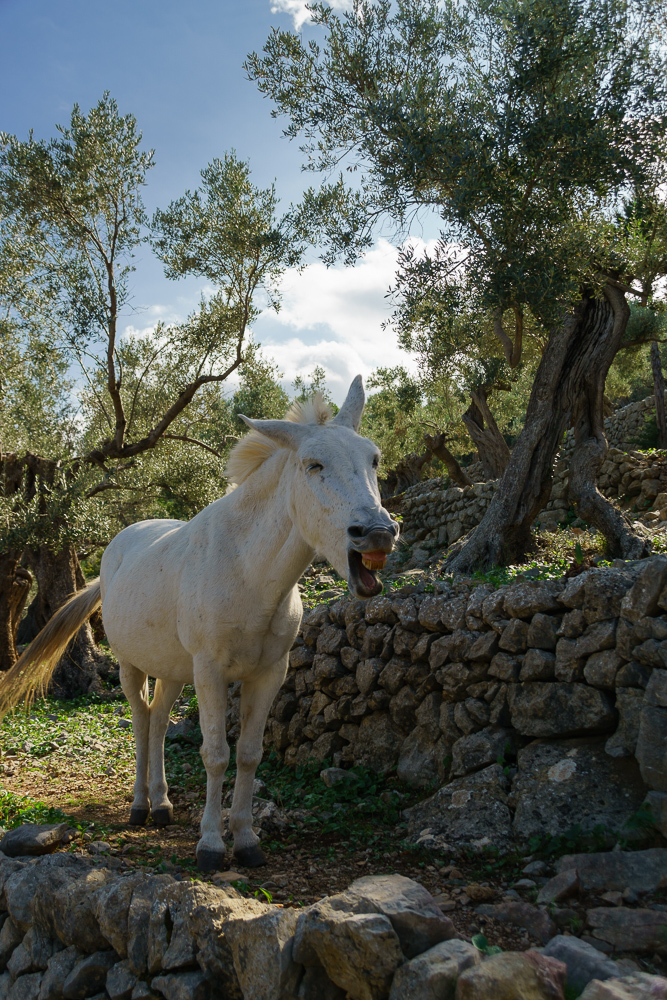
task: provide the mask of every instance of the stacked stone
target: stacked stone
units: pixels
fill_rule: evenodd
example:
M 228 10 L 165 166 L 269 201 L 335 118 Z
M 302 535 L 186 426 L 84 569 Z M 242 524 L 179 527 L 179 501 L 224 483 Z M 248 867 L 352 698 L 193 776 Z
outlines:
M 461 938 L 425 888 L 404 876 L 372 876 L 356 880 L 348 890 L 299 911 L 243 898 L 233 889 L 138 872 L 121 876 L 82 857 L 60 854 L 27 860 L 0 857 L 0 996 L 5 1000 L 160 1000 L 299 1000 L 388 998 L 398 1000 L 408 995 L 453 995 L 460 979 L 469 990 L 476 980 L 473 971 L 482 965 L 482 953 Z M 546 957 L 538 968 L 562 985 L 567 964 Z M 512 969 L 530 978 L 531 960 L 516 952 Z M 480 990 L 459 994 L 468 997 L 485 996 Z M 482 987 L 488 985 L 488 973 L 478 977 Z
M 454 795 L 457 780 L 491 781 L 505 810 L 504 837 L 527 837 L 550 827 L 548 818 L 531 816 L 522 789 L 541 770 L 571 766 L 564 759 L 579 752 L 571 741 L 586 737 L 591 744 L 585 752 L 592 781 L 615 785 L 621 791 L 608 820 L 619 824 L 640 806 L 648 787 L 667 794 L 667 781 L 654 776 L 667 772 L 667 613 L 667 557 L 657 556 L 647 560 L 588 570 L 567 581 L 523 581 L 500 587 L 459 585 L 439 594 L 426 594 L 423 582 L 364 603 L 347 598 L 308 611 L 293 651 L 286 683 L 274 706 L 267 729 L 267 741 L 290 765 L 331 758 L 337 767 L 358 763 L 383 772 L 396 766 L 400 778 L 420 787 L 454 778 L 447 787 Z M 512 776 L 496 762 L 519 753 L 519 772 Z M 555 741 L 547 750 L 532 741 Z

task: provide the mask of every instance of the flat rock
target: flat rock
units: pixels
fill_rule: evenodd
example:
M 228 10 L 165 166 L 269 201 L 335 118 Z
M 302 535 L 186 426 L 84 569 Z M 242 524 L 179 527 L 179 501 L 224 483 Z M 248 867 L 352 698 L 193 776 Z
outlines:
M 384 773 L 394 767 L 398 761 L 402 744 L 406 736 L 394 724 L 386 712 L 378 712 L 364 718 L 361 723 L 355 744 L 355 762 L 380 773 Z
M 65 981 L 81 956 L 73 945 L 53 955 L 49 961 L 41 983 L 38 1000 L 61 1000 Z
M 27 823 L 6 832 L 0 841 L 0 851 L 8 857 L 37 856 L 48 854 L 57 849 L 60 845 L 66 832 L 69 828 L 69 823 L 39 825 Z
M 35 1000 L 39 993 L 43 975 L 41 972 L 38 972 L 20 976 L 13 984 L 10 988 L 7 994 L 7 1000 Z
M 34 924 L 48 936 L 56 937 L 58 921 L 55 911 L 56 898 L 59 891 L 66 887 L 73 887 L 78 880 L 88 875 L 91 870 L 90 863 L 65 853 L 60 853 L 41 858 L 13 872 L 7 879 L 4 885 L 4 894 L 7 908 L 12 918 L 19 927 L 26 931 Z
M 393 979 L 388 1000 L 442 1000 L 442 998 L 453 997 L 457 981 L 463 971 L 481 962 L 481 954 L 473 945 L 461 940 L 451 940 L 439 944 L 420 955 L 406 962 L 397 969 Z
M 572 935 L 557 935 L 551 939 L 543 950 L 543 954 L 557 959 L 566 964 L 567 970 L 567 985 L 580 993 L 594 978 L 601 981 L 620 976 L 620 970 L 618 964 L 610 959 L 596 948 Z
M 138 980 L 137 976 L 130 970 L 128 959 L 123 960 L 115 963 L 108 971 L 106 981 L 106 990 L 109 996 L 110 1000 L 130 1000 L 134 988 Z
M 579 1000 L 667 1000 L 667 979 L 645 973 L 638 972 L 630 975 L 605 981 L 594 980 L 589 984 L 581 995 Z
M 482 903 L 475 908 L 475 912 L 482 916 L 527 929 L 544 944 L 556 935 L 557 927 L 546 911 L 538 908 L 525 901 L 517 900 L 504 900 L 497 904 Z
M 107 881 L 94 891 L 91 902 L 97 923 L 103 936 L 122 959 L 127 956 L 128 933 L 128 914 L 133 894 L 138 887 L 147 885 L 151 877 L 143 872 L 134 872 L 122 878 Z
M 656 615 L 659 610 L 658 601 L 667 578 L 667 558 L 661 555 L 657 555 L 644 560 L 633 585 L 621 602 L 620 612 L 623 617 L 632 622 L 636 622 L 643 617 Z
M 511 817 L 508 801 L 509 782 L 500 765 L 495 764 L 475 773 L 455 780 L 440 788 L 433 796 L 404 811 L 410 839 L 435 848 L 442 847 L 443 843 L 473 846 L 480 849 L 489 844 L 502 849 L 509 847 L 511 840 Z
M 642 778 L 650 788 L 667 793 L 667 708 L 647 704 L 643 704 L 640 716 L 639 731 L 636 744 L 635 754 L 640 767 Z
M 638 740 L 642 709 L 644 705 L 643 691 L 633 688 L 619 688 L 616 692 L 616 706 L 619 718 L 619 722 L 616 731 L 607 741 L 605 745 L 605 750 L 608 755 L 616 757 L 629 757 L 635 755 Z
M 274 906 L 260 904 L 262 909 L 259 913 L 256 906 L 252 913 L 244 906 L 238 908 L 235 915 L 224 922 L 224 932 L 226 943 L 231 953 L 243 1000 L 278 1000 L 295 995 L 301 968 L 293 961 L 293 947 L 294 935 L 299 914 L 294 909 L 279 909 Z
M 523 953 L 509 952 L 490 956 L 482 963 L 463 972 L 458 981 L 456 995 L 457 1000 L 518 1000 L 563 1000 L 564 994 L 566 966 L 556 959 L 547 957 L 532 951 Z
M 537 904 L 543 904 L 556 903 L 575 895 L 579 892 L 581 886 L 578 874 L 575 868 L 561 872 L 546 882 L 540 889 L 537 896 Z
M 586 733 L 609 732 L 615 728 L 617 718 L 612 698 L 606 691 L 599 690 L 581 683 L 541 682 L 528 682 L 514 685 L 510 691 L 510 709 L 512 725 L 521 735 L 539 737 L 557 736 L 562 737 Z
M 526 581 L 513 584 L 507 587 L 504 598 L 504 611 L 509 618 L 532 618 L 535 614 L 547 612 L 556 613 L 563 610 L 562 606 L 558 598 L 565 588 L 561 581 Z
M 439 943 L 454 938 L 456 932 L 451 920 L 444 915 L 429 892 L 417 882 L 402 875 L 378 875 L 363 877 L 353 882 L 342 897 L 352 900 L 356 911 L 380 913 L 388 918 L 399 940 L 403 954 L 411 959 Z
M 108 942 L 102 932 L 95 914 L 94 893 L 97 888 L 116 878 L 106 869 L 90 869 L 79 878 L 57 891 L 53 897 L 53 918 L 57 936 L 66 945 L 76 945 L 80 951 L 91 954 L 104 951 L 108 946 Z
M 354 772 L 336 767 L 332 767 L 321 770 L 320 777 L 328 789 L 342 783 L 346 783 L 352 785 L 359 783 L 359 778 Z
M 126 942 L 126 952 L 118 952 L 129 959 L 129 968 L 138 976 L 144 975 L 147 971 L 150 925 L 150 915 L 153 902 L 165 885 L 173 884 L 174 880 L 171 876 L 165 875 L 148 877 L 134 887 L 127 912 L 127 922 L 126 927 L 122 929 Z M 96 913 L 100 907 L 95 906 Z
M 378 913 L 350 913 L 336 908 L 336 903 L 327 900 L 316 904 L 298 918 L 300 925 L 295 943 L 295 957 L 309 965 L 319 962 L 332 982 L 341 988 L 351 1000 L 381 1000 L 387 996 L 396 970 L 403 961 L 403 956 L 398 938 L 388 917 Z M 263 1000 L 263 994 L 257 993 L 257 1000 Z
M 628 888 L 637 893 L 651 893 L 656 891 L 661 882 L 667 878 L 667 848 L 653 848 L 640 851 L 616 851 L 568 855 L 563 856 L 558 863 L 558 872 L 576 871 L 582 887 L 586 891 L 605 891 L 614 890 L 623 891 Z
M 663 912 L 649 909 L 620 907 L 600 907 L 587 910 L 587 920 L 594 937 L 612 946 L 615 950 L 665 954 L 667 950 L 667 941 L 665 937 L 665 916 Z
M 397 767 L 397 774 L 400 780 L 414 787 L 425 787 L 442 782 L 446 776 L 448 760 L 451 755 L 451 750 L 438 732 L 438 737 L 434 739 L 431 730 L 420 725 L 414 728 L 405 739 L 401 746 Z
M 535 741 L 518 753 L 518 771 L 513 783 L 510 802 L 515 808 L 513 830 L 516 836 L 523 839 L 546 834 L 556 836 L 566 833 L 576 822 L 584 833 L 602 825 L 609 831 L 621 831 L 629 817 L 637 811 L 646 794 L 635 760 L 631 758 L 612 758 L 605 753 L 604 742 L 598 739 L 582 738 L 556 741 Z
M 15 949 L 19 946 L 23 939 L 24 935 L 23 930 L 19 928 L 10 915 L 4 922 L 0 931 L 0 970 L 4 970 Z
M 512 731 L 501 727 L 489 726 L 477 732 L 462 737 L 453 744 L 452 751 L 452 764 L 451 773 L 453 777 L 459 777 L 481 769 L 505 757 L 506 750 L 515 751 L 516 747 L 516 738 Z
M 117 957 L 113 951 L 100 951 L 87 956 L 76 963 L 65 980 L 63 986 L 63 997 L 67 1000 L 83 1000 L 87 997 L 91 997 L 105 989 L 107 974 L 117 961 Z
M 156 977 L 151 982 L 151 987 L 158 992 L 167 1000 L 209 1000 L 210 992 L 210 985 L 200 970 L 161 975 Z

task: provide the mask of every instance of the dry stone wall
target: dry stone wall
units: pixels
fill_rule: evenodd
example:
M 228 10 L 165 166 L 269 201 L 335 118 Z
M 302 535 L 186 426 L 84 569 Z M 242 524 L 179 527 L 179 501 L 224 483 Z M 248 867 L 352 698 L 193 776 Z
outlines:
M 477 464 L 467 470 L 473 480 L 473 485 L 465 488 L 449 486 L 446 478 L 427 480 L 386 501 L 385 506 L 403 517 L 402 549 L 393 560 L 396 567 L 412 568 L 426 565 L 440 554 L 443 548 L 456 542 L 480 522 L 497 487 L 497 481 L 478 482 L 482 477 L 482 466 Z M 667 521 L 667 463 L 660 456 L 640 453 L 629 443 L 641 431 L 647 417 L 655 411 L 653 397 L 620 408 L 604 422 L 610 448 L 601 470 L 598 485 L 603 494 L 612 499 L 623 498 L 635 506 L 644 523 Z M 537 526 L 546 530 L 554 530 L 567 519 L 570 506 L 567 496 L 569 461 L 574 445 L 573 433 L 569 430 L 555 466 L 551 497 L 537 520 Z
M 438 986 L 441 995 L 453 996 L 459 975 L 481 965 L 481 953 L 461 937 L 425 888 L 402 875 L 372 876 L 356 880 L 347 890 L 299 911 L 243 898 L 234 889 L 139 872 L 120 874 L 79 855 L 60 853 L 34 859 L 0 857 L 0 999 L 5 1000 L 314 1000 L 403 1000 L 408 995 L 437 995 L 426 991 Z M 564 980 L 565 964 L 552 960 L 545 963 Z
M 233 888 L 141 872 L 120 872 L 82 855 L 63 853 L 31 858 L 0 855 L 0 1000 L 378 1000 L 423 1000 L 446 997 L 452 1000 L 489 1000 L 490 996 L 516 1000 L 563 1000 L 574 992 L 584 1000 L 667 1000 L 667 979 L 644 972 L 627 951 L 661 962 L 666 950 L 662 905 L 633 909 L 617 904 L 587 910 L 586 918 L 594 936 L 586 939 L 558 932 L 554 917 L 562 922 L 569 911 L 554 904 L 584 887 L 599 893 L 610 886 L 625 890 L 602 895 L 646 900 L 664 882 L 667 850 L 586 855 L 563 857 L 553 878 L 541 878 L 536 907 L 509 894 L 500 902 L 475 905 L 475 917 L 528 928 L 546 947 L 521 952 L 485 953 L 481 941 L 460 935 L 436 899 L 421 884 L 397 874 L 359 878 L 346 890 L 302 909 L 289 909 L 241 897 Z M 498 897 L 494 890 L 476 883 L 466 886 L 472 900 Z
M 443 849 L 492 845 L 502 849 L 537 836 L 562 834 L 576 823 L 589 832 L 600 825 L 610 832 L 622 831 L 644 803 L 650 804 L 658 829 L 667 834 L 667 558 L 660 556 L 637 562 L 616 561 L 611 567 L 590 569 L 568 580 L 523 580 L 504 586 L 437 583 L 437 590 L 421 581 L 363 603 L 347 597 L 308 611 L 291 655 L 286 685 L 272 708 L 265 741 L 291 765 L 328 759 L 343 769 L 357 763 L 382 772 L 395 768 L 403 780 L 417 786 L 440 786 L 435 795 L 407 814 L 411 839 Z

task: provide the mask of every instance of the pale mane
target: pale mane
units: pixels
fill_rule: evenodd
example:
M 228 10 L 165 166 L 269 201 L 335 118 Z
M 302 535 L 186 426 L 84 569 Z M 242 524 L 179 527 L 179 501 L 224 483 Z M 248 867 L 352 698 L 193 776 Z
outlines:
M 271 440 L 255 430 L 251 430 L 234 447 L 229 456 L 225 471 L 228 481 L 228 493 L 243 482 L 254 472 L 273 454 L 281 448 L 280 444 Z M 295 401 L 287 412 L 284 419 L 297 423 L 323 425 L 332 418 L 333 412 L 329 404 L 323 399 L 322 394 L 318 392 L 310 399 L 304 402 Z

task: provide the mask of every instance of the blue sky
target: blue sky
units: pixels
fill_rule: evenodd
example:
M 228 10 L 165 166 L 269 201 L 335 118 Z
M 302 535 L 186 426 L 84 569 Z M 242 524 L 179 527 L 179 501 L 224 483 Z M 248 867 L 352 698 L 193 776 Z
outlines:
M 281 123 L 270 117 L 270 105 L 246 78 L 241 65 L 248 51 L 261 49 L 272 25 L 311 31 L 302 0 L 192 0 L 187 4 L 173 0 L 114 0 L 113 5 L 90 0 L 0 0 L 0 37 L 3 41 L 0 65 L 0 129 L 26 138 L 30 127 L 40 139 L 55 134 L 55 123 L 66 123 L 75 101 L 86 111 L 109 89 L 122 113 L 133 112 L 143 133 L 146 145 L 155 149 L 155 167 L 150 173 L 144 196 L 149 214 L 198 184 L 200 168 L 231 147 L 250 162 L 255 182 L 264 186 L 275 180 L 282 201 L 296 200 L 312 178 L 301 173 L 298 145 L 281 137 Z M 284 285 L 284 306 L 279 316 L 264 313 L 256 323 L 255 334 L 285 373 L 285 382 L 321 363 L 327 371 L 334 397 L 340 399 L 350 378 L 359 371 L 366 374 L 377 366 L 410 361 L 396 346 L 393 333 L 380 329 L 390 310 L 384 295 L 393 276 L 395 251 L 387 241 L 382 239 L 355 269 L 326 269 L 316 262 L 301 275 L 287 274 Z M 205 283 L 191 279 L 179 282 L 166 281 L 159 264 L 146 250 L 138 260 L 133 285 L 133 310 L 124 317 L 120 328 L 128 332 L 146 329 L 158 321 L 178 321 L 195 307 Z

